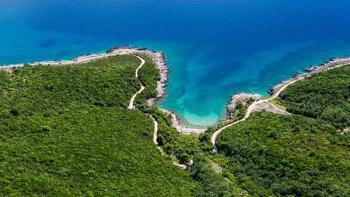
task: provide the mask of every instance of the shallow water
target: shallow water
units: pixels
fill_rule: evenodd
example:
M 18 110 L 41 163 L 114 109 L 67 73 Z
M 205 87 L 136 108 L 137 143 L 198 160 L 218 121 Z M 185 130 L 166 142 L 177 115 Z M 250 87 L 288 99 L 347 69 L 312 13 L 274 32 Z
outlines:
M 81 54 L 104 51 L 108 48 L 117 45 L 128 45 L 154 48 L 166 52 L 171 71 L 167 97 L 160 105 L 173 110 L 182 116 L 189 124 L 206 126 L 214 124 L 225 113 L 225 106 L 231 94 L 241 91 L 246 91 L 266 94 L 270 86 L 298 71 L 309 65 L 316 64 L 335 56 L 350 56 L 350 1 L 310 0 L 306 1 L 296 0 L 285 1 L 275 0 L 221 0 L 217 1 L 183 0 L 172 1 L 140 0 L 131 1 L 121 0 L 102 0 L 98 1 L 82 0 L 41 1 L 37 0 L 0 0 L 0 63 L 4 64 L 53 59 L 68 59 Z

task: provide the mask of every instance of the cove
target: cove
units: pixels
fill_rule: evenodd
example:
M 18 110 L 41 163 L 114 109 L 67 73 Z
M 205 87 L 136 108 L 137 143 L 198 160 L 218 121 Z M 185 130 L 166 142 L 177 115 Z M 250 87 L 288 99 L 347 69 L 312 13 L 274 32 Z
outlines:
M 350 11 L 350 1 L 310 0 L 306 1 L 296 0 L 287 1 L 267 0 L 263 1 L 241 0 L 202 1 L 198 0 L 186 1 L 182 0 L 174 1 L 137 0 L 133 1 L 117 0 L 86 1 L 78 0 L 63 1 L 15 0 L 1 0 L 0 5 L 0 64 L 28 62 L 40 60 L 69 59 L 82 54 L 100 52 L 117 45 L 147 47 L 165 52 L 171 72 L 167 89 L 167 96 L 160 105 L 173 111 L 180 115 L 186 123 L 192 126 L 212 126 L 225 115 L 225 106 L 231 94 L 244 91 L 266 95 L 270 87 L 281 80 L 288 78 L 296 72 L 301 72 L 305 67 L 320 63 L 332 57 L 350 56 Z

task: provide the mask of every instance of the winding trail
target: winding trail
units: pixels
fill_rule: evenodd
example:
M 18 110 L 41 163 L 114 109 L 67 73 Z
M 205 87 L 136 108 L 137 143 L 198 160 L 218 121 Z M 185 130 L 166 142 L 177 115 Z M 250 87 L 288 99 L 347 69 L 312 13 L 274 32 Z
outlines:
M 155 145 L 162 155 L 164 156 L 165 154 L 159 144 L 157 140 L 158 136 L 158 132 L 159 124 L 154 117 L 150 114 L 145 113 L 147 114 L 146 115 L 150 117 L 153 122 L 153 138 L 152 140 Z M 145 89 L 145 88 L 141 81 L 141 86 L 140 88 L 131 98 L 129 102 L 128 109 L 131 110 L 135 110 L 136 108 L 135 104 L 134 102 L 137 96 L 142 93 Z M 139 70 L 144 66 L 145 62 L 146 61 L 142 58 L 136 55 L 133 55 L 142 61 L 138 67 L 135 72 L 135 78 L 138 79 L 139 75 Z M 173 161 L 172 164 L 184 170 L 188 169 L 188 166 L 192 165 L 193 161 L 191 160 L 188 165 L 178 163 L 177 161 Z
M 139 90 L 131 97 L 128 107 L 128 109 L 132 110 L 135 109 L 135 105 L 134 102 L 137 96 L 137 95 L 141 94 L 144 90 L 145 88 L 141 82 L 141 86 Z M 138 79 L 139 75 L 139 71 L 143 66 L 145 64 L 145 60 L 142 58 L 136 55 L 134 56 L 141 60 L 141 62 L 137 69 L 136 68 L 135 75 L 136 79 Z
M 215 146 L 217 138 L 220 134 L 222 132 L 229 127 L 230 127 L 243 121 L 250 117 L 257 105 L 266 102 L 268 102 L 278 97 L 280 94 L 282 92 L 289 86 L 295 83 L 296 82 L 304 79 L 311 76 L 316 73 L 321 72 L 327 71 L 344 66 L 350 64 L 350 58 L 337 58 L 335 59 L 330 61 L 322 65 L 319 70 L 301 75 L 300 76 L 296 78 L 292 78 L 289 82 L 282 85 L 278 90 L 278 91 L 274 93 L 269 97 L 265 99 L 259 100 L 252 103 L 248 108 L 244 117 L 244 118 L 229 124 L 215 131 L 211 137 L 211 143 L 213 144 L 215 153 L 217 151 L 216 146 Z M 279 108 L 277 106 L 272 103 L 271 103 L 273 107 Z
M 140 89 L 134 94 L 130 100 L 128 107 L 128 109 L 132 110 L 136 108 L 135 107 L 134 102 L 137 96 L 138 95 L 142 93 L 144 91 L 145 87 L 142 85 L 141 85 Z
M 247 108 L 245 116 L 241 119 L 232 123 L 229 124 L 215 131 L 211 137 L 211 142 L 214 146 L 215 148 L 216 140 L 217 138 L 220 133 L 229 127 L 230 127 L 243 121 L 250 117 L 250 116 L 256 107 L 258 105 L 265 102 L 268 102 L 278 97 L 282 91 L 283 92 L 289 85 L 295 84 L 294 83 L 305 78 L 305 76 L 302 76 L 302 77 L 295 79 L 285 84 L 276 92 L 271 96 L 268 98 L 260 100 L 254 102 Z
M 158 145 L 157 139 L 158 131 L 158 126 L 159 126 L 157 121 L 156 120 L 152 115 L 148 114 L 147 115 L 152 119 L 154 128 L 153 131 L 153 143 L 155 144 L 162 154 L 162 155 L 164 154 L 162 150 Z M 141 86 L 139 90 L 132 96 L 129 102 L 128 109 L 131 110 L 135 110 L 136 108 L 134 103 L 137 96 L 142 93 L 145 89 L 145 88 L 141 81 Z M 139 73 L 140 69 L 144 66 L 145 62 L 145 60 L 139 56 L 135 55 L 133 56 L 137 57 L 141 62 L 140 64 L 137 68 L 135 72 L 135 78 L 138 79 L 139 79 Z
M 157 138 L 158 132 L 158 125 L 159 127 L 158 123 L 153 116 L 149 115 L 153 122 L 154 127 L 153 138 L 153 143 L 158 146 Z

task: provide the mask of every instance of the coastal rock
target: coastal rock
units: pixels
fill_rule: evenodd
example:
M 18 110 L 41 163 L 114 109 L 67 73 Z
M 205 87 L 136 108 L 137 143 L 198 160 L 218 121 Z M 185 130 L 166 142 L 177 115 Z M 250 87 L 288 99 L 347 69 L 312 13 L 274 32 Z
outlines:
M 271 88 L 270 87 L 269 94 L 269 95 L 273 95 L 277 92 L 283 87 L 286 85 L 284 84 L 287 84 L 293 80 L 295 79 L 293 78 L 291 78 L 287 80 L 281 81 L 275 85 Z
M 168 80 L 169 70 L 168 66 L 166 62 L 166 58 L 164 53 L 157 52 L 151 51 L 146 50 L 147 54 L 152 57 L 152 59 L 154 62 L 156 66 L 160 71 L 160 79 L 161 80 L 157 81 L 157 86 L 156 88 L 157 92 L 157 96 L 154 98 L 148 100 L 147 103 L 148 106 L 152 106 L 164 97 L 166 93 L 166 87 Z
M 257 100 L 261 99 L 262 96 L 258 94 L 254 94 L 242 92 L 236 94 L 231 97 L 228 105 L 226 111 L 227 111 L 226 120 L 231 120 L 236 115 L 237 111 L 237 106 L 240 101 L 243 105 L 247 105 L 249 102 L 253 102 Z
M 346 64 L 350 64 L 350 57 L 335 57 L 337 58 L 332 58 L 329 60 L 322 63 L 318 65 L 309 67 L 304 69 L 305 72 L 308 72 L 306 73 L 297 73 L 291 78 L 287 80 L 282 81 L 277 84 L 270 89 L 269 94 L 272 95 L 279 91 L 279 89 L 285 85 L 286 84 L 294 80 L 302 78 L 311 76 L 315 73 L 327 70 Z
M 304 71 L 307 72 L 315 72 L 313 71 L 317 70 L 318 66 L 310 66 L 312 67 L 305 68 Z
M 156 92 L 157 90 L 157 97 L 153 98 L 147 100 L 147 104 L 148 106 L 152 106 L 154 105 L 165 96 L 166 92 L 166 87 L 168 80 L 169 70 L 166 59 L 165 55 L 163 52 L 159 52 L 152 49 L 144 48 L 131 48 L 127 46 L 119 46 L 113 47 L 107 50 L 107 54 L 125 54 L 140 53 L 145 55 L 151 58 L 155 65 L 160 71 L 160 79 L 157 83 Z
M 152 106 L 165 96 L 166 90 L 166 86 L 168 79 L 169 70 L 166 61 L 165 54 L 151 49 L 145 48 L 134 48 L 126 46 L 117 46 L 109 49 L 103 54 L 88 54 L 82 55 L 71 60 L 65 60 L 43 61 L 37 61 L 28 65 L 55 65 L 57 66 L 73 64 L 84 63 L 90 62 L 99 59 L 107 57 L 116 55 L 137 54 L 143 54 L 151 58 L 154 62 L 156 66 L 160 71 L 160 79 L 157 83 L 157 96 L 154 98 L 148 100 L 147 103 L 150 106 Z M 1 66 L 0 70 L 10 71 L 18 67 L 22 67 L 27 64 L 13 64 L 11 65 Z
M 282 81 L 278 83 L 271 88 L 270 87 L 269 94 L 269 95 L 273 95 L 277 92 L 283 87 L 287 84 L 293 81 L 298 80 L 306 76 L 305 74 L 295 73 L 297 74 L 294 74 L 292 78 L 290 78 L 287 80 Z
M 260 103 L 256 105 L 255 106 L 252 111 L 253 112 L 258 112 L 265 111 L 277 114 L 284 115 L 291 115 L 290 113 L 283 109 L 269 102 L 264 102 Z

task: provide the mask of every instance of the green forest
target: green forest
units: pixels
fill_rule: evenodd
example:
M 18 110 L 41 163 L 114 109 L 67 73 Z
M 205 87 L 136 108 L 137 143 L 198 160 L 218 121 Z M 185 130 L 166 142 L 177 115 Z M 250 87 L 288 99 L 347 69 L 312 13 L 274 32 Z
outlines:
M 323 121 L 299 116 L 283 116 L 265 112 L 254 114 L 254 115 L 245 121 L 226 130 L 220 137 L 217 143 L 217 148 L 229 159 L 225 165 L 225 170 L 235 176 L 240 186 L 250 194 L 260 196 L 350 196 L 350 191 L 349 183 L 350 181 L 350 153 L 349 148 L 350 140 L 350 136 L 341 134 L 331 125 Z
M 115 56 L 84 64 L 63 66 L 27 66 L 8 72 L 0 71 L 0 196 L 179 196 L 192 196 L 192 190 L 196 185 L 189 174 L 172 165 L 170 160 L 162 156 L 152 142 L 153 125 L 151 119 L 140 111 L 134 111 L 126 110 L 130 97 L 138 90 L 140 85 L 134 76 L 135 70 L 141 61 L 133 56 Z M 148 58 L 147 64 L 141 70 L 142 74 L 141 79 L 146 86 L 146 91 L 140 100 L 153 96 L 155 83 L 159 76 L 159 72 Z
M 218 152 L 226 158 L 222 164 L 224 168 L 224 176 L 230 178 L 233 182 L 237 182 L 239 187 L 247 191 L 248 195 L 260 196 L 350 196 L 350 135 L 344 131 L 350 124 L 350 65 L 328 71 L 317 73 L 288 87 L 280 96 L 277 101 L 294 115 L 285 116 L 264 112 L 256 113 L 246 120 L 225 130 L 219 137 L 217 144 Z
M 294 115 L 286 116 L 263 112 L 255 113 L 245 121 L 230 127 L 219 135 L 216 146 L 217 153 L 213 152 L 210 136 L 218 128 L 211 128 L 201 135 L 183 135 L 171 127 L 171 119 L 156 107 L 149 107 L 145 104 L 148 99 L 156 96 L 156 83 L 160 75 L 151 58 L 138 53 L 146 62 L 139 73 L 139 79 L 135 78 L 135 71 L 141 61 L 133 55 L 112 56 L 87 63 L 60 66 L 46 65 L 33 66 L 29 65 L 9 71 L 0 71 L 0 196 L 198 196 L 202 197 L 259 196 L 350 196 L 350 135 L 343 131 L 350 126 L 350 65 L 317 74 L 295 83 L 282 92 L 277 101 Z M 136 98 L 137 110 L 127 110 L 128 103 L 133 94 L 139 90 L 142 82 L 146 90 Z M 153 116 L 159 124 L 157 140 L 162 152 L 152 143 L 153 123 L 149 115 Z M 183 164 L 194 163 L 186 171 L 172 164 L 174 161 Z M 242 118 L 247 106 L 239 106 L 237 119 Z
M 295 114 L 298 114 L 314 118 L 319 118 L 327 121 L 338 128 L 342 128 L 350 126 L 350 65 L 342 67 L 330 70 L 330 71 L 318 73 L 305 80 L 300 81 L 287 88 L 280 96 L 280 101 L 286 106 L 288 111 Z

